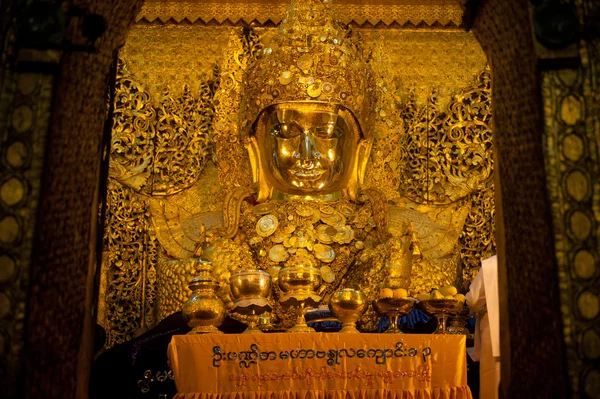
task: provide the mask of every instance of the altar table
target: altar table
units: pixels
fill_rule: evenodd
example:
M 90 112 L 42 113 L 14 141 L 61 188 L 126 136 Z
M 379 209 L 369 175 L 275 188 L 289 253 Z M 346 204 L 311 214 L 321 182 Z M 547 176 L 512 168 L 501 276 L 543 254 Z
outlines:
M 173 336 L 169 349 L 169 358 L 178 392 L 176 399 L 318 399 L 322 398 L 351 399 L 383 398 L 388 399 L 472 399 L 466 380 L 466 337 L 461 335 L 370 334 L 311 333 L 305 334 L 279 333 L 274 334 L 222 335 L 217 334 Z

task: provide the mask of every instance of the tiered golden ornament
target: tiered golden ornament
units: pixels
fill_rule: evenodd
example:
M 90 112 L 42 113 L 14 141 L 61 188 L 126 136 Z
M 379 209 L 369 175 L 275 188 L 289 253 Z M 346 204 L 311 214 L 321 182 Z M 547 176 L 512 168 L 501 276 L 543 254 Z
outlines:
M 226 309 L 221 299 L 216 295 L 216 291 L 219 285 L 213 278 L 211 274 L 212 269 L 211 262 L 204 260 L 196 259 L 196 269 L 198 274 L 189 285 L 192 295 L 188 301 L 183 306 L 183 314 L 189 325 L 192 329 L 189 334 L 208 333 L 222 333 L 217 329 L 222 323 L 226 315 Z

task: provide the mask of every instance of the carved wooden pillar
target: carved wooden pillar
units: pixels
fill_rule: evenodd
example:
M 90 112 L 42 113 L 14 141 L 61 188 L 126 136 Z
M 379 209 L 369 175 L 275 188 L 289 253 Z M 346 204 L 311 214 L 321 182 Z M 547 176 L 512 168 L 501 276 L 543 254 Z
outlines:
M 20 39 L 16 30 L 2 32 L 3 73 L 1 98 L 0 155 L 2 164 L 0 182 L 0 364 L 2 372 L 3 397 L 56 398 L 87 397 L 87 379 L 92 353 L 92 282 L 95 265 L 97 202 L 101 154 L 100 147 L 106 112 L 107 75 L 116 49 L 121 46 L 142 1 L 90 0 L 76 5 L 86 13 L 104 16 L 108 30 L 91 47 L 81 32 L 81 18 L 73 17 L 68 24 L 64 40 L 36 49 L 12 39 L 13 35 Z M 22 8 L 12 1 L 12 6 L 1 10 L 10 22 Z M 47 51 L 53 47 L 58 51 Z

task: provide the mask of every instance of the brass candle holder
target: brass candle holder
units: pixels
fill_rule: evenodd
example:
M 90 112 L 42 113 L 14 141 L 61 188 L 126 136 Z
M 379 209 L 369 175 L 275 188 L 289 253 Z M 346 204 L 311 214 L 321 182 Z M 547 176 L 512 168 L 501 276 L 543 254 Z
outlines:
M 438 323 L 437 328 L 434 334 L 447 334 L 447 324 L 448 316 L 458 314 L 461 310 L 464 304 L 465 303 L 454 299 L 430 299 L 428 300 L 424 300 L 419 303 L 421 308 L 428 314 L 436 317 Z
M 247 321 L 248 327 L 243 334 L 256 333 L 262 333 L 261 329 L 257 328 L 257 323 L 261 315 L 272 310 L 267 299 L 271 292 L 271 276 L 267 272 L 260 270 L 248 270 L 233 274 L 230 278 L 230 289 L 235 302 L 234 312 L 240 314 Z
M 341 333 L 360 333 L 356 327 L 356 323 L 367 309 L 368 305 L 366 296 L 360 291 L 348 288 L 344 288 L 334 293 L 330 299 L 329 308 L 332 312 L 342 323 Z
M 190 334 L 214 333 L 221 334 L 218 328 L 222 323 L 226 314 L 226 309 L 224 304 L 220 298 L 215 294 L 219 286 L 218 282 L 211 277 L 212 266 L 211 262 L 205 260 L 197 259 L 195 261 L 198 274 L 190 283 L 189 287 L 192 292 L 190 299 L 183 306 L 183 315 L 191 329 Z
M 281 305 L 285 308 L 298 309 L 299 315 L 294 326 L 286 331 L 295 333 L 314 332 L 316 331 L 307 325 L 305 318 L 306 307 L 317 307 L 322 298 L 316 294 L 315 290 L 321 285 L 321 275 L 320 270 L 313 265 L 310 259 L 302 257 L 288 262 L 285 267 L 280 270 L 278 278 L 279 286 L 284 293 L 280 298 Z
M 373 307 L 378 314 L 386 316 L 389 321 L 389 328 L 383 333 L 397 334 L 401 334 L 403 333 L 398 326 L 399 317 L 409 314 L 412 310 L 416 301 L 414 298 L 406 297 L 408 298 L 380 298 L 374 301 L 373 302 Z

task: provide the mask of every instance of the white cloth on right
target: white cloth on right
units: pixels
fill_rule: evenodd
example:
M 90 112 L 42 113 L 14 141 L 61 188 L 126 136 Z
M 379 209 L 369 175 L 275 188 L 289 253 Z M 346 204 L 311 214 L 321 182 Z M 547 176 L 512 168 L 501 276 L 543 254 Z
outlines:
M 500 348 L 499 315 L 498 278 L 497 255 L 482 261 L 481 270 L 471 284 L 469 291 L 466 295 L 467 303 L 472 312 L 476 313 L 475 342 L 474 349 L 468 353 L 474 361 L 480 361 L 480 399 L 497 399 L 500 377 Z

